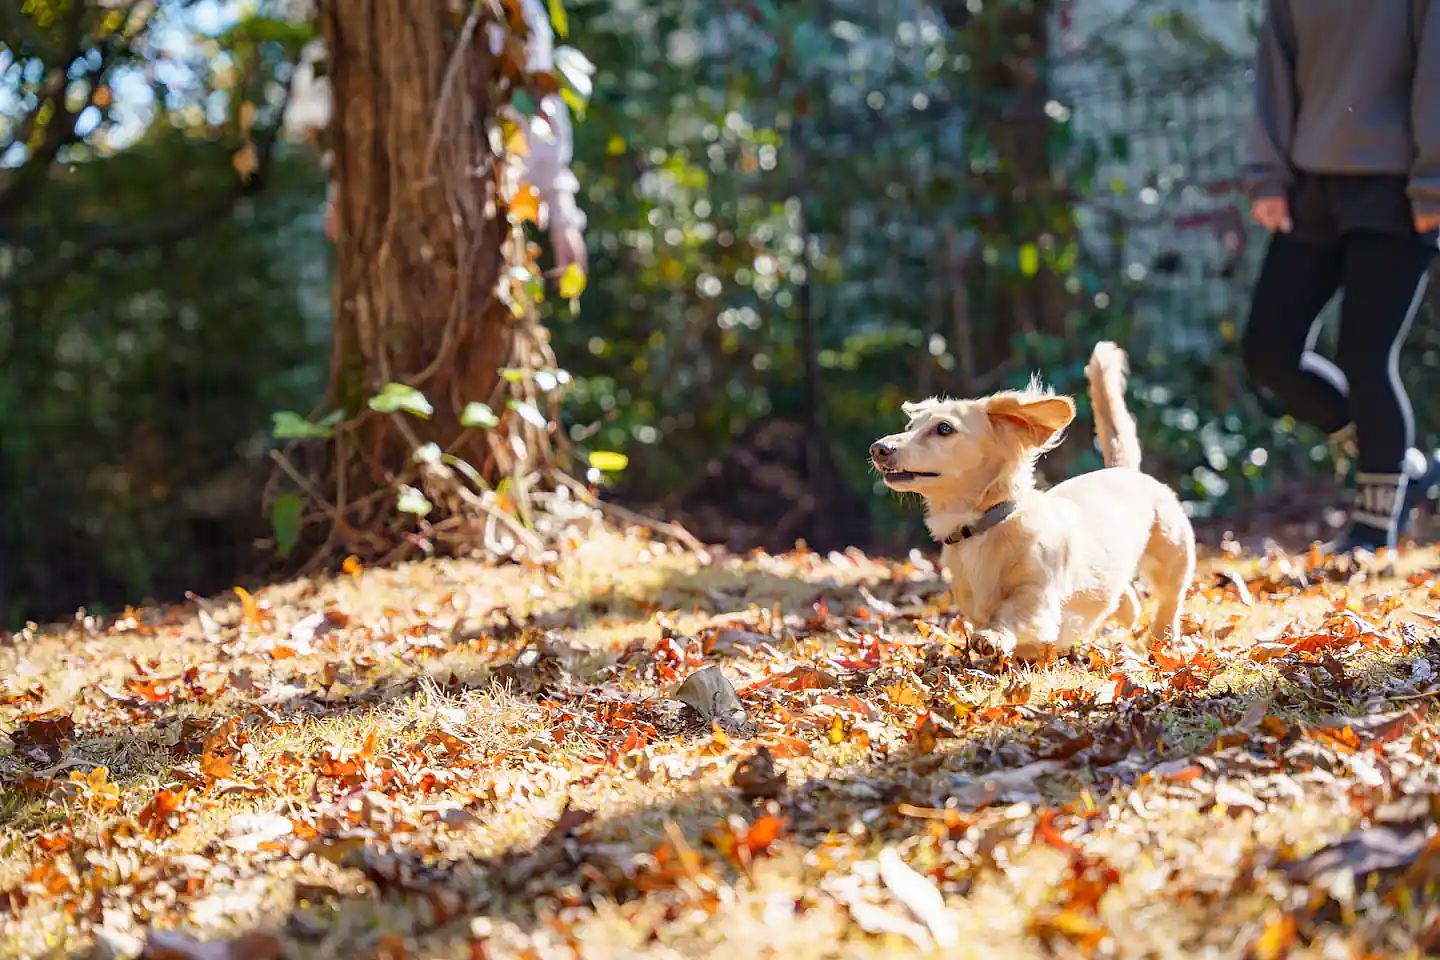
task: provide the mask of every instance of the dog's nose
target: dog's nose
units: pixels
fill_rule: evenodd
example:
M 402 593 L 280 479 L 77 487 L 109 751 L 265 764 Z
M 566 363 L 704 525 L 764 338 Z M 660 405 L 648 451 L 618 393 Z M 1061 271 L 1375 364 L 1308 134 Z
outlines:
M 870 453 L 873 460 L 877 463 L 883 463 L 889 460 L 896 453 L 894 448 L 882 442 L 878 441 L 870 445 Z

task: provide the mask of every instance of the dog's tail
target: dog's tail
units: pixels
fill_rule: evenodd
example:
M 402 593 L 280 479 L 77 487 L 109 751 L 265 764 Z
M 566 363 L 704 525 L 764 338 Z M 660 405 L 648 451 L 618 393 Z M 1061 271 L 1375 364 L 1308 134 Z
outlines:
M 1108 340 L 1096 344 L 1086 370 L 1093 410 L 1097 437 L 1106 467 L 1141 468 L 1141 451 L 1135 420 L 1125 404 L 1125 390 L 1129 359 L 1123 349 Z

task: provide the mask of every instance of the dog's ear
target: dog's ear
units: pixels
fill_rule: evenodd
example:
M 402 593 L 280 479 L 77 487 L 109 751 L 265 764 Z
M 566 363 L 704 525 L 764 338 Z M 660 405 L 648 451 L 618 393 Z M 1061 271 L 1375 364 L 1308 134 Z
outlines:
M 906 402 L 902 403 L 902 411 L 907 417 L 912 419 L 919 415 L 932 409 L 940 403 L 939 398 L 932 397 L 924 400 L 913 402 Z
M 987 413 L 993 422 L 1017 428 L 1029 445 L 1043 446 L 1074 420 L 1075 406 L 1073 400 L 1064 396 L 1052 396 L 1030 399 L 1012 394 L 1001 394 L 990 399 L 986 407 Z

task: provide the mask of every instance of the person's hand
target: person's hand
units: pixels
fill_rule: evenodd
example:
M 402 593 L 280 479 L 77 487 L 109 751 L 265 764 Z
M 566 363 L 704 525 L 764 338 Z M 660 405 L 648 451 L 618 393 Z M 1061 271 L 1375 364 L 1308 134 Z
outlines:
M 1251 210 L 1252 218 L 1269 232 L 1289 233 L 1293 228 L 1288 202 L 1285 197 L 1263 197 L 1253 201 Z
M 1440 230 L 1440 212 L 1435 213 L 1416 213 L 1414 217 L 1414 224 L 1416 232 L 1422 234 L 1429 233 L 1433 231 Z

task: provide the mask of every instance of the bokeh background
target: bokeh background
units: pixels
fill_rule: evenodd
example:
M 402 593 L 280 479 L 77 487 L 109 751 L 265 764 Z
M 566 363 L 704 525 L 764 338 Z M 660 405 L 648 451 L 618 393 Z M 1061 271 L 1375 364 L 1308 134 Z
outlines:
M 922 541 L 917 508 L 877 490 L 864 456 L 870 438 L 897 429 L 901 399 L 933 393 L 967 395 L 1021 383 L 1036 369 L 1060 390 L 1083 393 L 1082 364 L 1094 339 L 1118 338 L 1133 354 L 1132 395 L 1152 470 L 1179 488 L 1195 518 L 1213 526 L 1277 523 L 1322 501 L 1308 493 L 1331 472 L 1325 438 L 1268 413 L 1248 391 L 1235 349 L 1262 238 L 1247 225 L 1237 187 L 1259 3 L 1224 0 L 566 0 L 566 42 L 594 63 L 593 89 L 576 122 L 574 168 L 588 222 L 589 282 L 578 304 L 544 307 L 558 360 L 574 376 L 562 417 L 572 439 L 630 456 L 609 495 L 685 522 L 702 538 L 732 546 L 904 549 Z M 260 494 L 270 470 L 272 413 L 316 408 L 329 362 L 332 262 L 325 231 L 326 170 L 306 117 L 316 109 L 313 12 L 303 3 L 219 0 L 0 0 L 0 622 L 220 588 L 266 569 Z M 1433 442 L 1440 406 L 1429 386 L 1440 357 L 1433 298 L 1404 355 L 1423 436 Z M 1047 467 L 1055 476 L 1098 464 L 1084 424 Z M 36 97 L 56 77 L 64 116 L 35 118 Z M 140 31 L 122 27 L 140 5 L 152 9 Z

